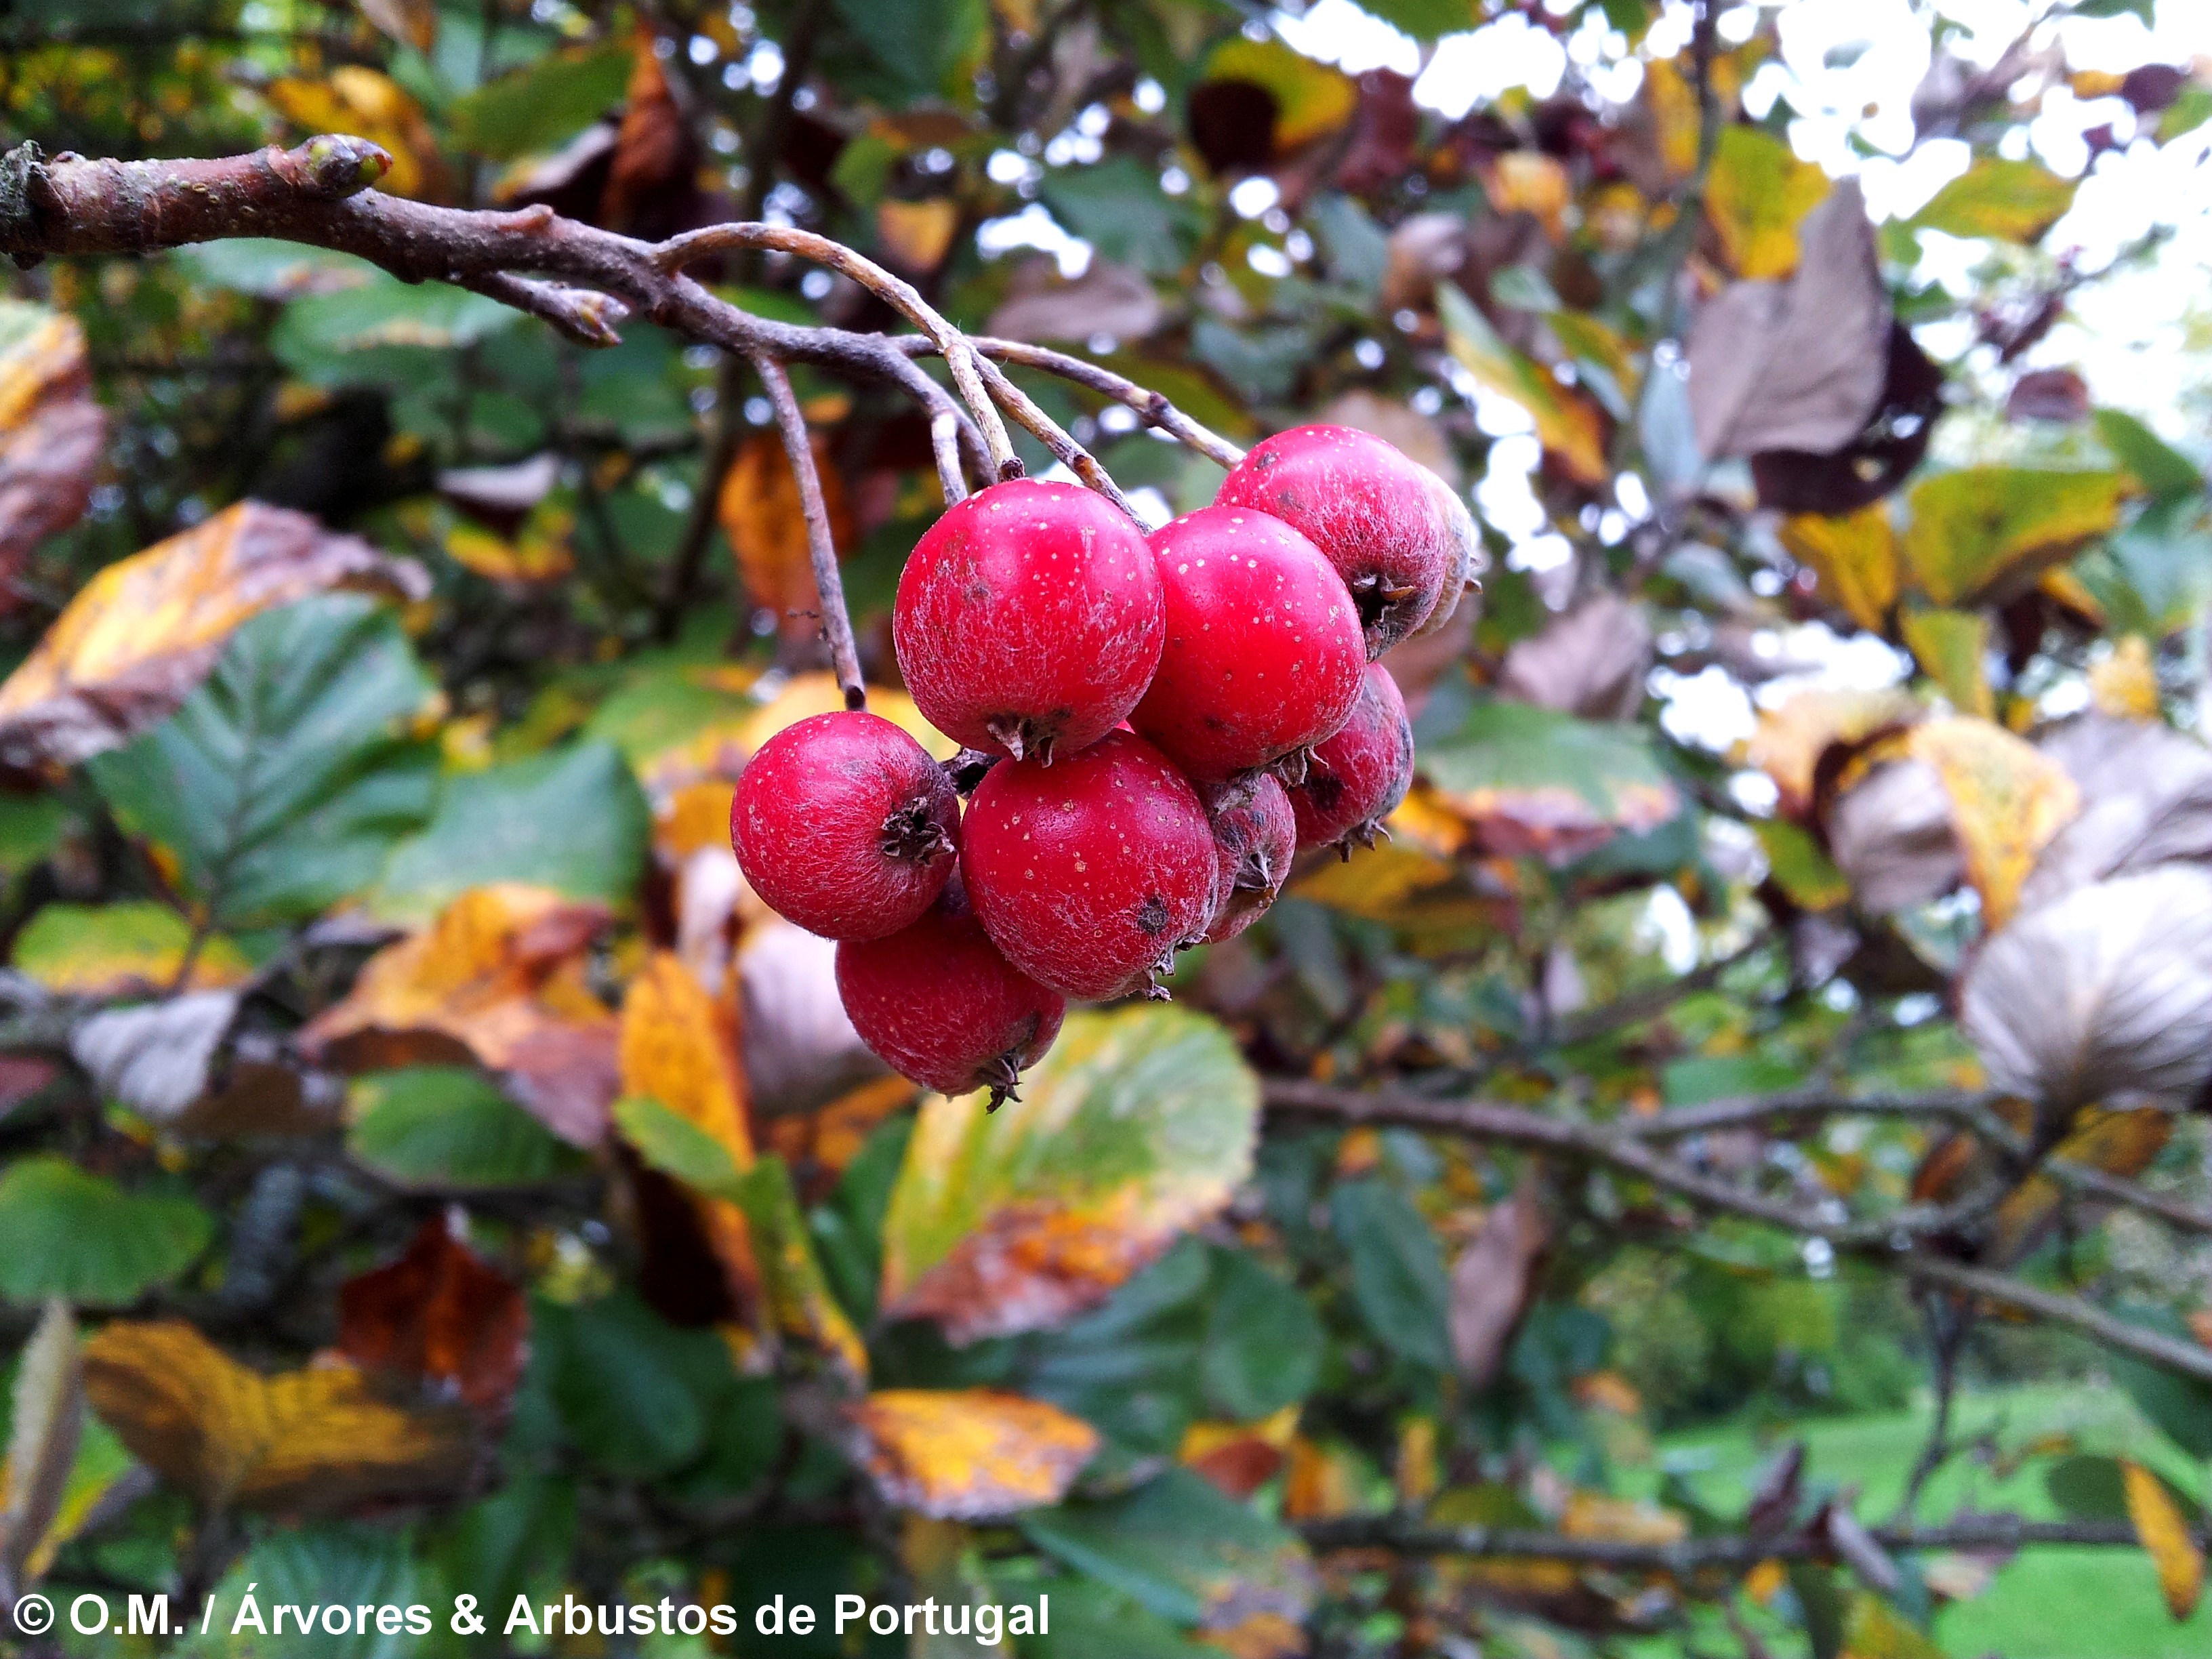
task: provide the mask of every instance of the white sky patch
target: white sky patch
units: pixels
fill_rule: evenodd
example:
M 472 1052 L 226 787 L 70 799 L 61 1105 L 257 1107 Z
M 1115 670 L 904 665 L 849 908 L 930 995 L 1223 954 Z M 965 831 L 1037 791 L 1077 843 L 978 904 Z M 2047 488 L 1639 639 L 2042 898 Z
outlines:
M 1380 67 L 1412 77 L 1421 70 L 1421 53 L 1418 42 L 1389 23 L 1360 9 L 1349 0 L 1319 0 L 1300 17 L 1279 10 L 1269 18 L 1278 35 L 1293 49 L 1311 58 L 1336 64 L 1347 74 L 1358 75 Z
M 1413 90 L 1415 102 L 1455 120 L 1462 118 L 1479 103 L 1492 101 L 1512 88 L 1525 87 L 1536 97 L 1547 98 L 1557 90 L 1568 63 L 1565 50 L 1556 38 L 1516 12 L 1473 32 L 1447 35 L 1439 40 Z
M 1018 249 L 1034 248 L 1054 255 L 1064 278 L 1079 278 L 1087 269 L 1093 253 L 1090 243 L 1071 234 L 1055 222 L 1042 204 L 1030 203 L 1019 214 L 984 221 L 976 230 L 976 246 L 985 258 L 994 258 Z

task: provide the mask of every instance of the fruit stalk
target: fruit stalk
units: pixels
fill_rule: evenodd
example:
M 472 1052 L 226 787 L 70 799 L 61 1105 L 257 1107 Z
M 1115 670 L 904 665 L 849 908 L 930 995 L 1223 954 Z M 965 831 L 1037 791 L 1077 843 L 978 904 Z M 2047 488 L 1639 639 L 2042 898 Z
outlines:
M 764 353 L 751 359 L 774 404 L 782 440 L 798 484 L 809 545 L 810 561 L 818 597 L 823 631 L 847 708 L 855 710 L 866 708 L 866 694 L 824 499 L 805 418 L 783 366 Z

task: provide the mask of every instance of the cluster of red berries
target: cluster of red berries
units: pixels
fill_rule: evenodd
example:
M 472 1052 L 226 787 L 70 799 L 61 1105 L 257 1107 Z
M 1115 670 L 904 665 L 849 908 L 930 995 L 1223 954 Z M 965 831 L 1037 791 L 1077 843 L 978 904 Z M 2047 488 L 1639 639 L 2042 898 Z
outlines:
M 1267 440 L 1229 475 L 1214 504 L 1146 535 L 1103 496 L 1070 485 L 1019 480 L 994 485 L 951 508 L 921 539 L 902 573 L 893 615 L 894 644 L 907 686 L 923 715 L 967 749 L 942 765 L 894 723 L 862 711 L 801 720 L 764 744 L 743 772 L 732 805 L 732 840 L 744 874 L 767 904 L 805 929 L 839 940 L 836 975 L 846 1009 L 864 1042 L 900 1072 L 940 1091 L 1008 1091 L 1057 1035 L 1066 998 L 1101 1001 L 1156 988 L 1178 947 L 1237 934 L 1273 902 L 1297 848 L 1367 842 L 1409 787 L 1413 746 L 1399 690 L 1376 659 L 1403 637 L 1449 615 L 1474 568 L 1476 532 L 1466 508 L 1442 482 L 1381 440 L 1343 428 L 1314 425 Z

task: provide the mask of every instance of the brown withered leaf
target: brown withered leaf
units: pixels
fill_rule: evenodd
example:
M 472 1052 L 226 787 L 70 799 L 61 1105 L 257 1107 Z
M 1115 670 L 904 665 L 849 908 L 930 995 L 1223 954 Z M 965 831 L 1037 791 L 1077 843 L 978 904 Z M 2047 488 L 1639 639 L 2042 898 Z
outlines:
M 629 985 L 621 1011 L 618 1055 L 621 1094 L 653 1098 L 713 1139 L 738 1171 L 752 1167 L 755 1149 L 746 1115 L 744 1081 L 736 1060 L 734 1022 L 727 1005 L 717 1005 L 674 954 L 657 951 Z M 693 1193 L 690 1198 L 708 1243 L 722 1272 L 732 1304 L 746 1323 L 761 1326 L 763 1317 L 761 1272 L 745 1218 L 735 1203 Z
M 233 630 L 252 616 L 335 587 L 372 588 L 415 599 L 428 593 L 428 579 L 413 562 L 391 559 L 356 537 L 331 533 L 306 514 L 246 501 L 213 516 L 198 526 L 102 570 L 82 587 L 0 690 L 0 759 L 15 765 L 72 764 L 119 744 L 173 712 L 208 672 Z
M 636 30 L 631 78 L 596 222 L 604 227 L 647 240 L 659 240 L 693 224 L 702 199 L 696 176 L 701 158 L 697 143 L 660 61 L 652 30 L 642 26 Z
M 809 538 L 797 482 L 781 439 L 775 432 L 765 430 L 747 436 L 723 482 L 717 501 L 717 517 L 737 558 L 749 605 L 772 612 L 787 638 L 810 639 L 818 631 L 820 603 L 812 573 Z M 830 459 L 825 438 L 815 433 L 811 439 L 833 544 L 843 556 L 850 551 L 854 532 L 842 476 Z
M 339 1289 L 339 1350 L 366 1371 L 394 1373 L 494 1416 L 503 1412 L 522 1376 L 527 1357 L 528 1307 L 520 1290 L 482 1261 L 457 1237 L 447 1215 L 426 1220 L 404 1253 L 389 1264 L 352 1278 Z
M 1479 1231 L 1460 1253 L 1451 1273 L 1448 1327 L 1454 1359 L 1460 1374 L 1478 1389 L 1489 1383 L 1497 1375 L 1534 1291 L 1534 1272 L 1548 1232 L 1535 1184 L 1525 1175 L 1512 1194 L 1492 1207 Z
M 538 887 L 502 884 L 466 891 L 446 908 L 428 929 L 388 946 L 367 963 L 349 994 L 301 1029 L 298 1042 L 307 1058 L 349 1070 L 375 1070 L 405 1065 L 472 1062 L 501 1076 L 519 1103 L 564 1139 L 587 1147 L 602 1139 L 617 1080 L 616 1020 L 590 990 L 585 958 L 591 941 L 608 919 L 605 909 Z
M 393 40 L 413 47 L 427 55 L 435 46 L 439 31 L 439 15 L 434 0 L 356 0 L 362 15 Z
M 11 576 L 39 542 L 77 521 L 88 507 L 106 435 L 106 414 L 93 397 L 83 333 L 76 318 L 38 306 L 0 299 L 0 580 Z M 12 592 L 0 587 L 0 610 L 13 605 Z
M 1297 1429 L 1300 1408 L 1292 1403 L 1264 1419 L 1248 1423 L 1211 1421 L 1193 1422 L 1185 1429 L 1178 1446 L 1177 1461 L 1235 1499 L 1245 1500 L 1286 1466 Z
M 1124 343 L 1142 339 L 1159 326 L 1164 310 L 1158 293 L 1143 272 L 1095 256 L 1081 277 L 1071 282 L 1060 280 L 1056 261 L 1042 256 L 1018 267 L 1009 284 L 1007 296 L 990 315 L 987 334 L 1027 342 L 1086 341 L 1102 334 Z
M 2064 1114 L 2093 1102 L 2139 1097 L 2179 1107 L 2193 1101 L 2212 1072 L 2212 874 L 2191 865 L 2172 864 L 2084 884 L 2025 915 L 1988 940 L 1975 956 L 1960 988 L 1960 1027 L 1978 1048 L 1992 1085 L 2038 1100 L 2049 1113 Z
M 2099 713 L 2066 722 L 2042 739 L 2039 746 L 2074 779 L 2083 801 L 2082 811 L 2047 846 L 2021 895 L 2022 909 L 2033 909 L 2087 882 L 2115 874 L 2148 870 L 2165 862 L 2212 863 L 2212 750 L 2160 722 L 2116 719 Z
M 1953 802 L 1935 769 L 1911 759 L 1897 759 L 1876 765 L 1833 804 L 1825 823 L 1829 853 L 1860 904 L 1869 913 L 1886 914 L 1934 899 L 1957 887 L 1966 866 L 1955 828 Z
M 1886 373 L 1891 309 L 1877 270 L 1872 233 L 1856 182 L 1846 179 L 1806 217 L 1801 231 L 1804 256 L 1789 281 L 1742 280 L 1722 290 L 1698 313 L 1686 348 L 1690 373 L 1689 396 L 1698 448 L 1710 460 L 1774 450 L 1834 451 L 1857 436 L 1881 401 Z
M 896 1389 L 875 1392 L 848 1409 L 858 1459 L 887 1502 L 934 1518 L 973 1520 L 998 1516 L 1057 1503 L 1099 1447 L 1099 1436 L 1086 1422 L 1047 1403 L 993 1389 L 953 1390 Z
M 85 1400 L 82 1366 L 76 1326 L 66 1301 L 48 1300 L 33 1331 L 21 1349 L 11 1393 L 12 1418 L 7 1445 L 3 1481 L 0 1481 L 0 1571 L 11 1584 L 23 1583 L 26 1569 L 38 1559 L 63 1509 L 70 1476 L 82 1437 Z
M 205 1507 L 331 1513 L 364 1504 L 450 1495 L 465 1479 L 476 1454 L 469 1413 L 462 1407 L 408 1408 L 379 1399 L 362 1373 L 349 1364 L 325 1365 L 267 1376 L 237 1363 L 183 1322 L 117 1322 L 105 1327 L 84 1344 L 86 1392 L 96 1413 L 137 1457 Z
M 1760 450 L 1750 457 L 1753 481 L 1761 506 L 1785 513 L 1838 514 L 1857 511 L 1891 493 L 1913 471 L 1927 452 L 1935 422 L 1943 410 L 1944 371 L 1919 347 L 1909 328 L 1893 319 L 1888 329 L 1884 371 L 1875 406 L 1856 434 L 1840 447 L 1826 452 L 1791 447 Z
M 1592 720 L 1627 720 L 1644 704 L 1645 678 L 1652 660 L 1652 634 L 1640 605 L 1607 590 L 1596 594 L 1551 622 L 1540 632 L 1509 647 L 1497 684 L 1501 695 Z

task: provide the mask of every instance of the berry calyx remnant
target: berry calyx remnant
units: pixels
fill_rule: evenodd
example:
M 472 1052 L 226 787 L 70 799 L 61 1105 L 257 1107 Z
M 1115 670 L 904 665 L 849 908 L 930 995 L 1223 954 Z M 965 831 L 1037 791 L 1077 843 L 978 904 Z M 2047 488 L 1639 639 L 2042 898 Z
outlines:
M 1010 961 L 1041 983 L 1069 997 L 1103 1001 L 1140 990 L 1153 994 L 1176 948 L 1205 931 L 1212 913 L 1218 871 L 1212 830 L 1193 787 L 1154 746 L 1131 732 L 1115 732 L 1048 769 L 1031 760 L 992 768 L 976 788 L 963 827 L 963 874 L 970 902 L 988 935 Z
M 1358 695 L 1366 653 L 1357 611 L 1338 572 L 1310 541 L 1280 520 L 1252 508 L 1213 507 L 1174 520 L 1151 537 L 1165 599 L 1165 643 L 1158 671 L 1130 722 L 1194 781 L 1220 782 L 1273 764 L 1331 735 L 1347 719 Z
M 929 908 L 955 868 L 959 834 L 957 797 L 942 767 L 908 733 L 888 720 L 864 711 L 839 711 L 804 719 L 771 737 L 747 763 L 734 792 L 731 817 L 732 845 L 746 878 L 769 906 L 808 932 L 838 939 L 873 939 L 900 931 Z
M 1215 911 L 1204 937 L 1206 943 L 1222 942 L 1239 935 L 1273 904 L 1288 874 L 1297 847 L 1297 826 L 1292 806 L 1283 786 L 1273 775 L 1261 774 L 1237 784 L 1201 787 L 1200 794 L 1212 825 L 1218 861 Z
M 1249 507 L 1272 514 L 1299 531 L 1334 563 L 1358 604 L 1370 662 L 1442 612 L 1447 617 L 1480 566 L 1480 542 L 1470 513 L 1444 482 L 1382 440 L 1345 426 L 1311 425 L 1278 434 L 1253 448 L 1223 483 L 1216 505 Z
M 1404 799 L 1412 781 L 1414 744 L 1401 695 L 1388 671 L 1376 663 L 1365 670 L 1361 695 L 1350 719 L 1336 734 L 1316 748 L 1305 779 L 1287 792 L 1296 821 L 1297 847 L 1334 846 L 1348 860 L 1352 845 L 1371 846 L 1377 834 L 1388 835 L 1382 821 Z
M 1128 714 L 1144 694 L 1158 665 L 1164 637 L 1164 607 L 1158 570 L 1139 526 L 1100 495 L 1074 485 L 1023 479 L 994 485 L 951 507 L 920 539 L 901 576 L 893 615 L 894 645 L 908 689 L 929 722 L 968 748 L 1043 763 L 1096 742 Z
M 872 1052 L 908 1078 L 950 1096 L 991 1089 L 991 1108 L 1014 1096 L 1019 1073 L 1044 1054 L 1060 1029 L 1065 1000 L 1012 966 L 984 935 L 956 875 L 931 907 L 907 927 L 884 939 L 842 941 L 836 951 L 835 973 L 840 997 L 858 1035 Z

